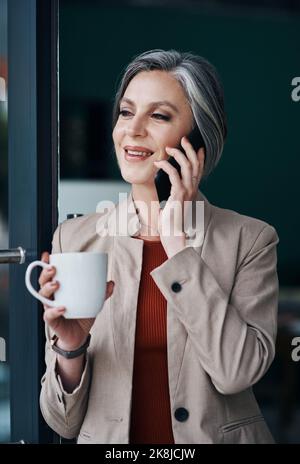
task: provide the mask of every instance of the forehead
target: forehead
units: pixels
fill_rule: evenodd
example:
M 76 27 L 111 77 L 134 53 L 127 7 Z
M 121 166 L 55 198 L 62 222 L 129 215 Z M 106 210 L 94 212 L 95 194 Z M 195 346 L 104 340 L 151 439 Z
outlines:
M 130 82 L 126 89 L 124 96 L 133 100 L 137 100 L 151 103 L 152 100 L 168 100 L 180 105 L 187 105 L 188 103 L 185 93 L 180 84 L 169 72 L 154 70 L 152 71 L 143 71 L 136 75 Z

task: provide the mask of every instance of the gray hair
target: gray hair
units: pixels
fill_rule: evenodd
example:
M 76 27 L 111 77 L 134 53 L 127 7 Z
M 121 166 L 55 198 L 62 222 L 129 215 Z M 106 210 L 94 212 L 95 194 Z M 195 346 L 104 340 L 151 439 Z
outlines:
M 223 88 L 216 70 L 214 66 L 203 57 L 187 52 L 182 53 L 175 50 L 169 50 L 155 49 L 143 53 L 135 57 L 127 66 L 124 73 L 115 96 L 113 111 L 113 128 L 115 125 L 119 116 L 120 101 L 123 96 L 130 81 L 139 73 L 143 71 L 160 70 L 168 72 L 174 76 L 181 85 L 189 102 L 194 118 L 194 124 L 198 126 L 203 138 L 205 146 L 205 159 L 204 176 L 207 177 L 212 171 L 218 163 L 222 153 L 227 132 L 226 117 L 224 107 L 224 97 Z

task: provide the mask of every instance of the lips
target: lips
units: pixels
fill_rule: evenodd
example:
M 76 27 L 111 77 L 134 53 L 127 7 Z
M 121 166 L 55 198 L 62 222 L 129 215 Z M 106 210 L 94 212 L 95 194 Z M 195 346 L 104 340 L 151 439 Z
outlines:
M 125 153 L 129 154 L 127 155 L 138 156 L 151 156 L 154 152 L 150 150 L 149 149 L 149 148 L 141 146 L 128 146 L 128 145 L 124 147 Z

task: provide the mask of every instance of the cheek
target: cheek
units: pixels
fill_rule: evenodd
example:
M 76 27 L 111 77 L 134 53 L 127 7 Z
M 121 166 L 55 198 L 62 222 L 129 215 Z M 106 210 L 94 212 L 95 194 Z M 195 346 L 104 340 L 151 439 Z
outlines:
M 113 130 L 112 135 L 112 136 L 114 143 L 117 143 L 121 136 L 123 131 L 122 132 L 122 128 L 117 124 L 119 123 L 117 123 Z
M 116 129 L 114 127 L 112 134 L 112 138 L 114 143 L 116 143 L 117 137 Z

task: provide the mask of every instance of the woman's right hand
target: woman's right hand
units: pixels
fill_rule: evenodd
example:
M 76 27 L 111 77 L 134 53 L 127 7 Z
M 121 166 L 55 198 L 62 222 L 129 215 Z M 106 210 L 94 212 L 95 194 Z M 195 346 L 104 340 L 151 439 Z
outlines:
M 63 315 L 66 309 L 62 307 L 51 307 L 47 305 L 44 305 L 44 320 L 57 336 L 58 337 L 57 346 L 68 351 L 73 351 L 83 345 L 86 340 L 92 326 L 94 324 L 95 318 L 82 319 L 65 319 Z M 43 269 L 38 280 L 40 287 L 39 294 L 49 299 L 53 299 L 53 295 L 59 286 L 59 282 L 55 281 L 54 278 L 56 271 L 54 267 L 51 269 Z M 111 296 L 113 292 L 114 282 L 112 281 L 107 282 L 105 300 Z M 49 263 L 49 252 L 43 252 L 41 258 L 42 262 Z

